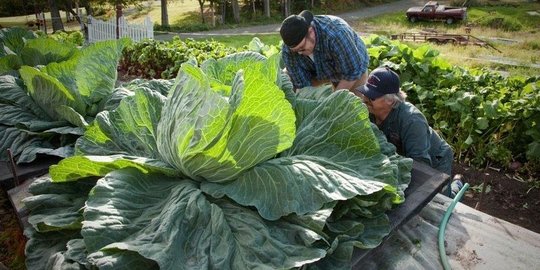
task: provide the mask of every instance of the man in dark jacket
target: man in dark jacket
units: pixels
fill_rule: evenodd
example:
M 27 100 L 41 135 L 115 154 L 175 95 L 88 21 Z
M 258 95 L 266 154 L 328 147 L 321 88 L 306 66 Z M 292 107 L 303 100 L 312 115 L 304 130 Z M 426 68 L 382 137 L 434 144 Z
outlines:
M 322 15 L 314 16 L 311 12 L 304 10 L 298 15 L 292 15 L 286 18 L 281 25 L 280 34 L 284 43 L 282 50 L 282 59 L 295 88 L 302 88 L 308 86 L 317 86 L 324 83 L 331 82 L 336 89 L 347 89 L 351 91 L 357 87 L 364 84 L 367 78 L 367 70 L 369 63 L 369 57 L 363 42 L 353 29 L 341 18 L 329 15 Z
M 424 115 L 412 104 L 406 101 L 406 94 L 400 90 L 400 80 L 398 74 L 387 67 L 380 67 L 371 72 L 365 85 L 357 88 L 370 113 L 370 120 L 377 125 L 380 130 L 384 133 L 388 141 L 396 146 L 397 153 L 428 165 L 451 176 L 452 172 L 453 152 L 451 148 L 429 125 Z

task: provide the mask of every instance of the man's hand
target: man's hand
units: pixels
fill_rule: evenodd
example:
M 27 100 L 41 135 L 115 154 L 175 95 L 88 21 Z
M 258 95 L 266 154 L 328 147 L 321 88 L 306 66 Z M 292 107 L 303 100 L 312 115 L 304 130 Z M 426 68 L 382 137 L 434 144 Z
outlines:
M 347 81 L 343 80 L 338 83 L 338 85 L 334 87 L 334 91 L 341 89 L 347 89 L 356 95 L 356 96 L 361 97 L 359 92 L 354 89 L 360 84 L 358 84 L 358 80 L 354 81 Z M 311 82 L 313 87 L 316 87 L 320 86 L 324 84 L 329 84 L 332 82 L 328 80 L 313 80 L 313 78 Z
M 329 84 L 332 82 L 329 80 L 320 80 L 312 79 L 311 81 L 311 85 L 312 87 L 316 87 L 320 86 L 324 84 Z
M 354 85 L 355 87 L 357 80 L 353 81 L 351 81 L 341 80 L 335 88 L 334 90 L 344 89 L 348 89 L 350 91 L 354 90 Z M 354 91 L 353 92 L 354 94 Z
M 344 80 L 340 80 L 336 87 L 335 86 L 334 90 L 345 89 L 347 89 L 356 95 L 360 97 L 360 93 L 354 89 L 367 83 L 367 70 L 359 79 L 351 81 Z

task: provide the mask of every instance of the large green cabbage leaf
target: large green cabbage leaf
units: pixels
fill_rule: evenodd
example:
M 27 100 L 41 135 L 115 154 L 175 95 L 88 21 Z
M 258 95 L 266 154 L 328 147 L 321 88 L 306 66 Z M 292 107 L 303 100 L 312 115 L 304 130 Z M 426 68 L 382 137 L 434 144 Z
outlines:
M 255 69 L 250 69 L 244 73 L 239 71 L 232 82 L 232 91 L 230 97 L 222 96 L 210 88 L 208 76 L 194 66 L 183 64 L 176 91 L 172 92 L 164 106 L 161 120 L 158 126 L 157 142 L 160 153 L 165 160 L 187 175 L 194 179 L 204 178 L 208 181 L 222 182 L 234 179 L 241 173 L 260 162 L 268 159 L 291 146 L 295 134 L 294 113 L 290 104 L 283 98 L 284 94 L 272 81 L 265 78 Z M 263 65 L 253 61 L 253 66 Z M 229 61 L 227 57 L 222 61 Z
M 374 248 L 389 232 L 389 222 L 384 212 L 403 201 L 403 190 L 410 179 L 412 160 L 398 156 L 380 132 L 375 132 L 367 117 L 367 110 L 355 96 L 344 91 L 334 93 L 328 88 L 307 89 L 296 94 L 290 91 L 290 84 L 279 68 L 279 61 L 253 53 L 243 53 L 204 63 L 201 69 L 189 63 L 184 64 L 166 99 L 149 85 L 142 87 L 132 86 L 136 94 L 126 96 L 114 110 L 100 113 L 77 143 L 77 155 L 63 160 L 49 170 L 54 184 L 73 185 L 87 179 L 100 178 L 88 195 L 82 212 L 81 233 L 84 250 L 78 236 L 52 255 L 42 259 L 43 265 L 56 263 L 60 268 L 74 265 L 104 269 L 211 269 L 284 269 L 305 266 L 324 269 L 331 265 L 333 269 L 349 268 L 353 248 Z M 48 224 L 46 216 L 32 218 L 34 233 L 47 233 L 40 224 Z M 81 217 L 81 211 L 65 207 L 62 217 Z M 27 246 L 27 252 L 39 253 L 40 248 Z M 66 231 L 74 226 L 64 221 Z M 41 196 L 37 191 L 31 198 Z
M 17 76 L 17 70 L 22 66 L 22 62 L 20 58 L 16 55 L 10 54 L 12 55 L 8 55 L 1 57 L 0 58 L 0 75 L 10 75 Z
M 218 200 L 206 197 L 193 181 L 154 175 L 146 175 L 134 169 L 128 169 L 113 172 L 99 180 L 87 202 L 84 214 L 85 219 L 81 233 L 85 240 L 90 262 L 101 260 L 110 249 L 120 254 L 124 251 L 135 251 L 143 257 L 156 261 L 161 269 L 198 269 L 217 268 L 252 269 L 269 267 L 274 268 L 290 268 L 317 260 L 325 255 L 325 250 L 306 246 L 304 242 L 313 242 L 316 235 L 301 227 L 287 222 L 272 222 L 265 220 L 252 210 L 240 206 L 228 200 Z M 115 269 L 115 261 L 109 261 L 111 268 Z M 132 265 L 133 269 L 145 269 Z
M 22 64 L 38 65 L 47 64 L 39 68 L 24 65 L 17 70 L 17 74 L 0 76 L 0 134 L 4 138 L 0 144 L 0 160 L 7 160 L 6 149 L 11 149 L 13 155 L 18 163 L 32 162 L 38 154 L 44 154 L 63 157 L 73 155 L 73 143 L 81 135 L 98 112 L 102 111 L 113 93 L 117 76 L 116 67 L 127 40 L 100 42 L 79 50 L 42 38 L 28 41 L 21 40 L 21 56 L 12 54 L 5 56 L 4 58 L 16 56 L 24 60 Z
M 11 75 L 18 76 L 18 71 L 22 65 L 33 66 L 41 66 L 56 62 L 62 62 L 72 58 L 79 52 L 74 45 L 66 43 L 62 43 L 51 38 L 44 37 L 38 38 L 33 31 L 15 27 L 0 30 L 0 75 Z
M 77 129 L 67 130 L 63 130 L 59 129 L 69 124 L 65 121 L 54 121 L 38 106 L 27 93 L 26 88 L 22 80 L 9 75 L 0 76 L 0 156 L 4 161 L 7 157 L 6 150 L 11 149 L 12 155 L 18 158 L 18 162 L 29 162 L 33 160 L 38 153 L 56 155 L 54 156 L 66 157 L 73 154 L 73 149 L 53 145 L 50 141 L 52 137 L 70 137 L 69 133 L 82 134 L 83 132 Z
M 85 107 L 76 90 L 65 87 L 59 80 L 45 73 L 41 72 L 37 69 L 27 66 L 23 66 L 20 70 L 21 77 L 26 85 L 30 96 L 35 103 L 46 112 L 47 116 L 51 119 L 66 120 L 58 110 L 59 106 L 67 106 L 73 108 L 78 114 L 84 114 Z
M 29 239 L 26 249 L 26 269 L 84 269 L 84 265 L 90 266 L 86 259 L 87 253 L 80 231 L 82 224 L 84 206 L 90 191 L 95 185 L 96 179 L 87 179 L 72 183 L 53 183 L 49 177 L 41 177 L 36 179 L 30 187 L 29 192 L 40 195 L 30 197 L 25 200 L 25 206 L 34 214 L 27 220 L 32 226 L 26 228 L 25 233 Z
M 25 45 L 21 51 L 20 55 L 23 65 L 32 66 L 46 65 L 50 63 L 58 62 L 62 62 L 70 59 L 79 52 L 75 46 L 68 43 L 64 43 L 48 38 L 40 38 L 36 39 L 32 39 L 27 41 Z
M 318 209 L 326 202 L 349 199 L 357 195 L 366 195 L 381 190 L 387 183 L 396 186 L 398 181 L 394 173 L 396 165 L 380 152 L 378 141 L 371 129 L 367 110 L 363 104 L 348 92 L 342 91 L 331 94 L 320 102 L 299 125 L 298 134 L 291 148 L 280 154 L 280 157 L 260 164 L 252 170 L 241 175 L 238 180 L 222 185 L 203 183 L 203 190 L 218 197 L 224 194 L 242 204 L 255 206 L 266 219 L 276 219 L 291 213 L 304 214 Z M 301 107 L 306 103 L 298 102 L 296 107 Z M 266 192 L 254 192 L 262 189 Z M 298 196 L 299 192 L 307 196 Z M 275 203 L 282 199 L 284 203 Z M 289 181 L 291 177 L 298 180 Z
M 27 41 L 33 39 L 34 39 L 38 36 L 31 31 L 18 27 L 14 27 L 12 28 L 8 28 L 0 29 L 0 57 L 11 54 L 16 55 L 21 53 Z

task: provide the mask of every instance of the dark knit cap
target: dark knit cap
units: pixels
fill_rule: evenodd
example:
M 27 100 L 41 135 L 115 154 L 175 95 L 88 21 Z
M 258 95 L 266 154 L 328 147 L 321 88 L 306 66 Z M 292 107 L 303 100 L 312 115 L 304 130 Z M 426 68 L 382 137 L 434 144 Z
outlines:
M 304 38 L 307 34 L 312 21 L 313 21 L 313 14 L 307 10 L 303 10 L 300 14 L 296 15 L 292 15 L 286 18 L 282 23 L 280 31 L 280 34 L 284 43 L 290 47 L 294 47 L 298 45 Z

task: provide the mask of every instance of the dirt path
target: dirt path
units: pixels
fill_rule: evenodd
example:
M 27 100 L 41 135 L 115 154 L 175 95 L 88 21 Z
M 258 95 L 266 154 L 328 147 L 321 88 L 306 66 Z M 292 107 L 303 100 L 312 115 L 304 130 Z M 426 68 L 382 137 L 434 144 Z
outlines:
M 251 35 L 255 34 L 259 35 L 270 34 L 274 34 L 278 32 L 280 28 L 280 24 L 272 24 L 268 25 L 263 25 L 244 27 L 232 29 L 225 29 L 210 31 L 191 33 L 175 33 L 171 32 L 159 34 L 155 33 L 155 40 L 171 40 L 174 36 L 178 36 L 182 38 L 195 38 L 219 36 L 242 35 Z M 362 9 L 344 13 L 336 14 L 338 16 L 349 22 L 365 18 L 373 17 L 381 14 L 403 10 L 404 11 L 412 6 L 421 6 L 425 4 L 426 0 L 402 0 L 372 7 L 367 7 Z M 440 1 L 438 2 L 442 3 L 445 1 Z

